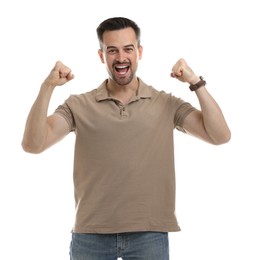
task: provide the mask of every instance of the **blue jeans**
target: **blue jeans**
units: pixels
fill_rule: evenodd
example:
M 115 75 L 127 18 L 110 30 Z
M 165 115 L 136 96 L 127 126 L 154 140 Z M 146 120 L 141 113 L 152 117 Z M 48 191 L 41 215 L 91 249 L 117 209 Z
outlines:
M 107 234 L 90 234 L 72 233 L 72 239 L 70 247 L 70 260 L 117 260 L 118 257 L 120 257 L 124 260 L 169 260 L 169 252 L 168 233 L 164 232 L 133 232 L 129 233 Z

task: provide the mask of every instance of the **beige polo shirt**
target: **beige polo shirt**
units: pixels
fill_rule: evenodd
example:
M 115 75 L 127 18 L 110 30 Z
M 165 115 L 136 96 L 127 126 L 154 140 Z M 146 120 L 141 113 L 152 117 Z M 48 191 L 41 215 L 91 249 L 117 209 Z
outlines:
M 175 215 L 175 178 L 173 132 L 175 127 L 180 128 L 185 117 L 196 108 L 178 98 L 147 85 L 139 78 L 139 87 L 137 95 L 127 105 L 123 105 L 113 98 L 109 96 L 106 87 L 106 80 L 98 88 L 82 95 L 71 95 L 64 104 L 55 110 L 65 118 L 69 125 L 70 131 L 74 131 L 76 135 L 74 163 L 74 187 L 76 207 L 76 217 L 73 232 L 82 233 L 113 233 L 143 231 L 154 231 L 167 232 L 180 230 Z

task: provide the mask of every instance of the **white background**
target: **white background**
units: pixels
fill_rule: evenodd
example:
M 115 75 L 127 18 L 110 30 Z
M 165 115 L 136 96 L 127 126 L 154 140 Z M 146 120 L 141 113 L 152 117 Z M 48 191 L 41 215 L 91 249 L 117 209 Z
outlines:
M 1 121 L 0 147 L 1 151 L 0 178 L 0 258 L 4 260 L 24 259 L 29 260 L 67 260 L 71 229 L 74 218 L 74 208 L 72 178 L 74 135 L 72 134 L 55 146 L 39 155 L 25 154 L 20 145 L 27 115 L 32 104 L 36 97 L 41 84 L 58 59 L 73 69 L 75 80 L 55 90 L 49 109 L 49 114 L 71 94 L 86 92 L 98 86 L 107 74 L 97 55 L 98 43 L 95 30 L 100 22 L 112 16 L 126 16 L 136 21 L 142 30 L 141 42 L 144 48 L 143 58 L 139 65 L 138 75 L 146 82 L 158 89 L 173 93 L 198 107 L 195 94 L 189 91 L 188 86 L 169 77 L 172 65 L 183 56 L 197 74 L 204 76 L 208 83 L 207 87 L 220 105 L 232 132 L 231 142 L 221 146 L 213 146 L 178 132 L 175 135 L 175 145 L 177 180 L 177 207 L 176 212 L 182 231 L 170 234 L 171 259 L 176 260 L 254 260 L 254 223 L 253 201 L 254 195 L 253 168 L 253 66 L 254 50 L 253 30 L 254 18 L 251 0 L 231 1 L 216 0 L 148 1 L 129 0 L 125 1 L 39 0 L 1 1 L 0 8 L 1 39 L 0 43 Z

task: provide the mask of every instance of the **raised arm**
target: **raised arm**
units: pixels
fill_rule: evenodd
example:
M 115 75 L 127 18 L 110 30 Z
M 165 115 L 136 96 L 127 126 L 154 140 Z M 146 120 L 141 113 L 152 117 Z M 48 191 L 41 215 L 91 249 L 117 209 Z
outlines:
M 182 126 L 186 132 L 199 138 L 212 144 L 216 144 L 217 145 L 225 143 L 229 141 L 231 137 L 231 133 L 229 128 L 226 122 L 222 112 L 218 104 L 210 94 L 204 85 L 195 91 L 199 101 L 201 109 L 201 111 L 198 110 L 190 113 L 185 119 Z M 187 82 L 191 85 L 194 85 L 201 80 L 192 70 L 188 65 L 185 60 L 181 59 L 173 66 L 171 76 L 183 82 Z
M 53 92 L 56 86 L 60 86 L 66 83 L 74 78 L 73 74 L 72 74 L 70 69 L 58 60 L 48 76 L 42 84 L 38 95 L 30 111 L 26 122 L 25 129 L 23 137 L 22 144 L 23 149 L 27 152 L 34 153 L 39 153 L 43 151 L 52 145 L 61 140 L 64 136 L 68 134 L 69 128 L 67 122 L 60 115 L 54 114 L 48 117 L 47 115 L 49 103 Z

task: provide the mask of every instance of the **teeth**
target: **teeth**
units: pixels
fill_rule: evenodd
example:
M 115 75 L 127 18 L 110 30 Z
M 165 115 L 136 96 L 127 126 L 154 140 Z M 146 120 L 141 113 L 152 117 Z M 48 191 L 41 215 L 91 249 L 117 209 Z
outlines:
M 129 66 L 116 66 L 116 68 L 120 69 L 127 68 Z

